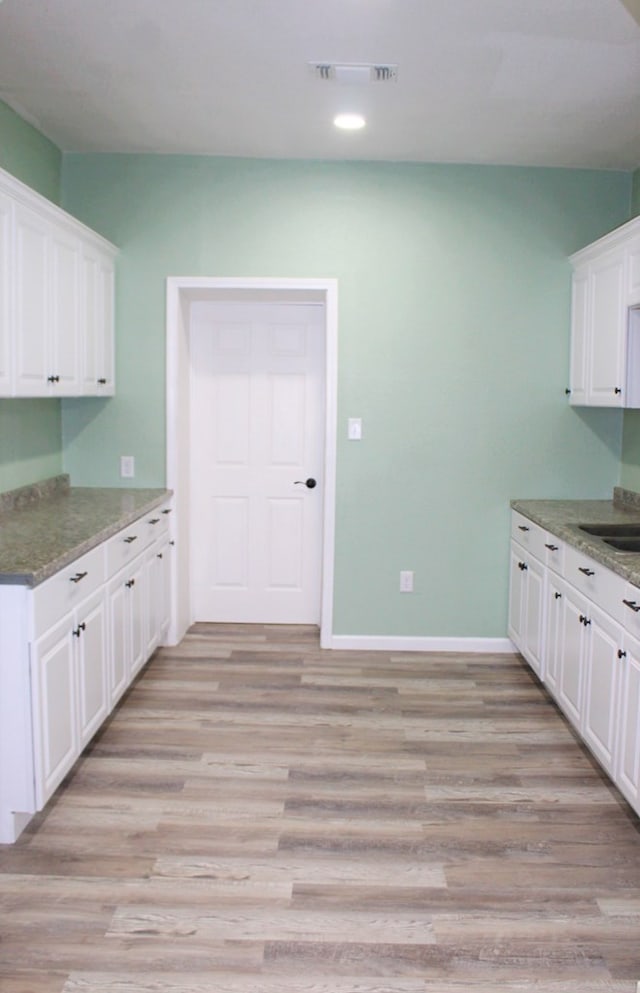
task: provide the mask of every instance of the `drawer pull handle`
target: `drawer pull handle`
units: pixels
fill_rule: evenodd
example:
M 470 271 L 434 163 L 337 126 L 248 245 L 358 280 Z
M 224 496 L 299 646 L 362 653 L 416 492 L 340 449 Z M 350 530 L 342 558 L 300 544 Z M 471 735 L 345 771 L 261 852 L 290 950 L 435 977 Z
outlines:
M 640 605 L 638 605 L 636 601 L 628 600 L 623 598 L 623 604 L 630 608 L 635 612 L 640 612 Z
M 73 634 L 74 636 L 79 638 L 81 634 L 86 628 L 86 624 L 85 622 L 81 622 L 76 629 L 73 630 Z
M 548 543 L 550 544 L 545 544 L 545 547 L 549 550 L 553 552 L 558 551 L 558 546 Z
M 591 624 L 591 622 L 586 616 L 581 614 L 579 620 L 580 618 L 580 621 L 585 627 Z
M 150 519 L 149 522 L 151 525 L 155 525 L 160 522 L 160 518 L 152 518 L 154 519 Z
M 617 653 L 617 655 L 618 659 L 622 659 L 626 657 L 627 654 L 626 651 L 619 649 Z
M 518 529 L 524 532 L 528 532 L 530 529 L 528 526 L 520 525 L 519 524 Z
M 74 583 L 78 583 L 88 575 L 88 572 L 79 572 L 75 574 L 75 576 L 70 577 L 70 581 Z
M 163 509 L 161 512 L 162 514 L 167 515 L 171 513 L 171 509 L 170 508 L 168 509 Z
M 135 579 L 131 579 L 125 583 L 125 587 L 129 589 L 133 587 L 135 584 Z
M 579 567 L 579 571 L 585 575 L 589 577 L 591 577 L 595 575 L 594 571 L 585 567 Z
M 527 571 L 528 567 L 527 566 L 524 562 L 519 562 L 518 564 L 518 568 L 522 571 Z
M 137 540 L 137 536 L 136 535 L 132 535 L 125 538 L 124 541 L 125 543 L 130 544 Z
M 60 376 L 58 375 L 49 375 L 46 380 L 50 383 L 58 383 L 60 380 Z

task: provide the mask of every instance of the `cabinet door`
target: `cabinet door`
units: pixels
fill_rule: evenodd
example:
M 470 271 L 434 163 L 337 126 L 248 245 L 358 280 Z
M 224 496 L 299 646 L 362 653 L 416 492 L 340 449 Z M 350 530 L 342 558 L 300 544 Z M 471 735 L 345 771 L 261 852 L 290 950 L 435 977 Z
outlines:
M 35 396 L 49 396 L 51 384 L 47 378 L 55 374 L 51 368 L 49 349 L 49 240 L 50 236 L 49 225 L 36 212 L 21 204 L 15 204 L 14 254 L 15 269 L 14 284 L 14 312 L 15 378 L 14 387 L 16 395 Z
M 114 391 L 114 335 L 113 312 L 114 272 L 112 259 L 103 255 L 92 245 L 84 245 L 82 258 L 81 327 L 80 336 L 82 344 L 82 390 L 85 395 L 112 395 Z
M 587 610 L 587 601 L 565 583 L 562 587 L 562 638 L 560 648 L 556 700 L 576 729 L 580 729 L 583 691 L 583 648 L 584 620 Z
M 587 610 L 588 616 L 584 637 L 585 652 L 584 663 L 584 674 L 585 682 L 582 727 L 581 732 L 586 743 L 605 770 L 610 773 L 614 771 L 615 745 L 617 726 L 617 716 L 619 660 L 618 653 L 621 648 L 622 628 L 608 616 L 590 603 Z
M 66 619 L 32 645 L 31 671 L 34 715 L 36 804 L 38 809 L 42 808 L 73 764 L 78 754 L 78 743 L 76 723 L 76 688 L 73 637 L 73 620 L 70 614 Z
M 640 235 L 631 240 L 627 249 L 627 299 L 626 301 L 628 306 L 636 306 L 640 305 Z
M 170 547 L 168 541 L 154 544 L 148 553 L 147 562 L 147 575 L 149 599 L 149 616 L 147 657 L 151 654 L 160 643 L 168 627 L 169 615 Z
M 90 599 L 76 615 L 74 633 L 77 660 L 80 748 L 84 747 L 93 736 L 106 717 L 109 711 L 106 634 L 107 630 L 105 593 L 101 590 L 98 594 Z
M 0 396 L 10 396 L 12 389 L 11 358 L 12 327 L 11 323 L 12 313 L 12 288 L 11 269 L 13 206 L 10 198 L 0 192 Z
M 613 406 L 624 406 L 624 390 L 625 386 L 624 363 L 626 336 L 626 314 L 624 284 L 624 256 L 621 249 L 607 254 L 590 266 L 590 339 L 588 401 L 590 405 Z
M 128 685 L 131 666 L 131 634 L 128 616 L 128 591 L 125 585 L 125 580 L 122 576 L 118 576 L 108 586 L 108 614 L 109 636 L 108 640 L 109 652 L 109 693 L 111 705 L 115 704 Z
M 621 659 L 618 721 L 619 725 L 615 774 L 615 781 L 621 791 L 636 811 L 640 814 L 640 642 L 626 635 L 624 643 L 624 654 Z
M 575 405 L 583 405 L 587 403 L 587 373 L 588 327 L 589 309 L 588 304 L 589 288 L 588 267 L 584 266 L 574 272 L 572 282 L 572 314 L 571 337 L 570 376 L 570 404 Z
M 543 679 L 544 653 L 544 628 L 543 624 L 544 602 L 543 596 L 545 576 L 545 570 L 541 563 L 530 555 L 525 561 L 524 580 L 525 608 L 523 653 L 539 678 Z
M 563 625 L 564 619 L 562 584 L 552 572 L 548 578 L 546 598 L 547 605 L 546 624 L 546 637 L 544 681 L 554 698 L 558 697 L 564 637 Z
M 50 310 L 50 364 L 54 379 L 51 390 L 54 395 L 67 396 L 78 395 L 80 391 L 80 358 L 79 335 L 80 301 L 80 239 L 63 226 L 52 226 L 50 248 L 51 305 Z
M 138 672 L 147 659 L 149 611 L 148 607 L 149 593 L 144 557 L 140 557 L 131 572 L 126 585 L 128 605 L 127 609 L 131 634 L 131 656 L 130 679 Z
M 512 541 L 510 547 L 510 573 L 508 633 L 517 648 L 521 650 L 524 642 L 525 605 L 524 596 L 524 551 L 517 543 Z

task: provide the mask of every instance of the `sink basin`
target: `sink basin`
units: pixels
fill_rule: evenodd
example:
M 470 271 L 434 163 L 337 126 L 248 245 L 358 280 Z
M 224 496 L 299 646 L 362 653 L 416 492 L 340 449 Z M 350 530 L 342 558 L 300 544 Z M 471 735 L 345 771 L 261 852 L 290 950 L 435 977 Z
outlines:
M 587 524 L 579 525 L 580 529 L 588 534 L 605 539 L 612 538 L 636 538 L 640 539 L 640 524 L 624 524 Z
M 618 538 L 614 537 L 607 537 L 603 538 L 605 543 L 616 550 L 624 552 L 631 552 L 640 553 L 640 536 L 627 538 L 622 537 Z

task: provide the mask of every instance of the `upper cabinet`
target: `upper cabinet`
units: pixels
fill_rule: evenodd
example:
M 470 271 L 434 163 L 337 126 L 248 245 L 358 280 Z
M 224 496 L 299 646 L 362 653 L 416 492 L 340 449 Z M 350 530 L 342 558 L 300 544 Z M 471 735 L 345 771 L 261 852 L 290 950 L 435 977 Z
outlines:
M 618 407 L 640 407 L 640 371 L 637 360 L 637 338 L 640 331 L 640 302 L 640 218 L 636 218 L 572 256 L 570 260 L 573 270 L 570 382 L 570 402 L 575 405 Z
M 114 266 L 117 249 L 107 241 L 0 169 L 0 396 L 42 397 L 57 396 L 110 395 L 114 393 Z

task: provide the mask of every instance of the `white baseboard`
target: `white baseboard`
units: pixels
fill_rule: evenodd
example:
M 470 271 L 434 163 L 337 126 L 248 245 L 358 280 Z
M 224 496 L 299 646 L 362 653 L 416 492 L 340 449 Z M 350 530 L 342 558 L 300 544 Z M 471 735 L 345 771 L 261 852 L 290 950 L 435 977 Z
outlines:
M 408 637 L 396 636 L 368 636 L 332 635 L 324 647 L 334 650 L 347 650 L 401 652 L 448 652 L 476 654 L 517 654 L 517 649 L 509 638 Z

